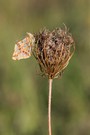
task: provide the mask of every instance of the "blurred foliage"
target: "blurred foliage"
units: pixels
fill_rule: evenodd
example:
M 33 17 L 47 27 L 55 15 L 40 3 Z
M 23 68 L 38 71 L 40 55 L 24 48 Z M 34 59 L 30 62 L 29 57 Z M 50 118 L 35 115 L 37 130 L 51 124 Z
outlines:
M 41 28 L 46 27 L 50 29 L 54 29 L 56 27 L 62 27 L 64 22 L 70 30 L 75 40 L 76 46 L 76 51 L 68 67 L 65 71 L 63 75 L 61 80 L 59 79 L 54 80 L 53 86 L 52 105 L 52 125 L 53 135 L 90 135 L 90 72 L 90 11 L 90 0 L 56 0 L 6 0 L 0 0 L 0 135 L 44 135 L 48 134 L 47 121 L 47 114 L 48 92 L 48 79 L 42 78 L 39 74 L 39 69 L 36 61 L 33 57 L 29 59 L 25 60 L 17 61 L 16 62 L 11 59 L 15 42 L 25 36 L 26 32 L 30 32 L 33 33 L 38 32 Z

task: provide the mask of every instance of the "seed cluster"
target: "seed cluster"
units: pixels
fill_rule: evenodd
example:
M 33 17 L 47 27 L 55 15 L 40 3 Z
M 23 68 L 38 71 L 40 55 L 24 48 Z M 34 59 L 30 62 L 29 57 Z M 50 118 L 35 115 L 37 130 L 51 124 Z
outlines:
M 68 64 L 70 59 L 72 56 L 75 48 L 74 43 L 74 41 L 71 34 L 68 31 L 66 27 L 64 29 L 58 28 L 54 29 L 56 30 L 50 31 L 48 29 L 44 29 L 37 34 L 35 34 L 35 42 L 36 40 L 34 51 L 34 55 L 36 59 L 37 59 L 40 66 L 40 68 L 43 74 L 47 76 L 48 76 L 49 79 L 53 79 L 57 77 L 58 77 Z M 73 46 L 73 50 L 72 48 Z

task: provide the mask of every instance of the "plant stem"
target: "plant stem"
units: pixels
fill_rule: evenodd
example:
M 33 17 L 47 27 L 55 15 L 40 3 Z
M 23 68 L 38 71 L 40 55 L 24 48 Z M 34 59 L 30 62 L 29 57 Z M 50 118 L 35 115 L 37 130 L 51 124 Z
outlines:
M 49 80 L 49 90 L 48 103 L 48 129 L 49 135 L 52 135 L 51 128 L 51 101 L 52 89 L 52 81 L 54 80 L 50 79 Z

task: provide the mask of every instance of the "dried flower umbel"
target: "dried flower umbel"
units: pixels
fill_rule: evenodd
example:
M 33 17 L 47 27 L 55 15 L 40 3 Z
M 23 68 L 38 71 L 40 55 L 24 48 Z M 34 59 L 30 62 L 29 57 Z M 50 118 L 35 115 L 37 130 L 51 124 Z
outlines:
M 39 65 L 41 70 L 42 74 L 48 77 L 49 81 L 49 88 L 48 105 L 48 125 L 49 135 L 52 135 L 51 130 L 51 102 L 52 84 L 52 80 L 55 78 L 59 77 L 64 69 L 66 68 L 75 50 L 75 46 L 74 41 L 71 34 L 69 32 L 66 26 L 65 27 L 64 29 L 58 28 L 52 31 L 46 30 L 48 29 L 44 29 L 37 34 L 34 35 L 30 33 L 27 34 L 26 38 L 20 41 L 15 44 L 15 47 L 13 55 L 13 60 L 18 60 L 27 58 L 31 57 L 31 54 L 34 54 L 35 57 L 38 62 Z
M 41 70 L 44 75 L 48 76 L 49 79 L 53 79 L 57 77 L 58 77 L 68 64 L 71 57 L 72 57 L 74 50 L 74 41 L 71 35 L 68 31 L 66 27 L 64 30 L 60 28 L 58 28 L 52 31 L 50 31 L 46 29 L 42 30 L 40 33 L 35 35 L 35 40 L 36 44 L 34 49 L 34 53 L 36 58 L 37 59 L 40 66 L 40 68 Z

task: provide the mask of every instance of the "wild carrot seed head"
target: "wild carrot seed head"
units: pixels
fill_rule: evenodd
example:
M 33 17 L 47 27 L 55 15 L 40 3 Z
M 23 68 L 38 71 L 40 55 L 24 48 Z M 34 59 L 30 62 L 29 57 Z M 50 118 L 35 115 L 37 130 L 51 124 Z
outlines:
M 53 79 L 59 76 L 59 75 L 65 68 L 68 64 L 70 59 L 72 56 L 75 48 L 74 43 L 74 41 L 71 34 L 68 31 L 66 27 L 64 28 L 66 29 L 56 28 L 55 30 L 51 31 L 47 30 L 49 29 L 44 29 L 37 34 L 35 34 L 35 41 L 36 41 L 34 50 L 34 54 L 36 58 L 37 59 L 40 66 L 40 68 L 44 75 L 46 75 L 49 79 Z M 73 50 L 71 49 L 73 46 Z

